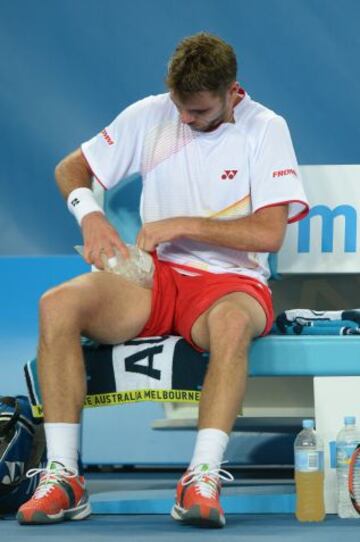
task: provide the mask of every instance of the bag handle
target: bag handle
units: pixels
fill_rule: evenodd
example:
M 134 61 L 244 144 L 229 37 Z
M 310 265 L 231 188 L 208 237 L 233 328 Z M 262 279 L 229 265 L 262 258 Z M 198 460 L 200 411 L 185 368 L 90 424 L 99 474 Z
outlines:
M 20 405 L 18 401 L 15 397 L 5 396 L 0 398 L 0 404 L 2 403 L 10 407 L 14 408 L 14 411 L 10 419 L 1 426 L 0 431 L 0 437 L 4 437 L 15 425 L 19 419 L 20 415 Z

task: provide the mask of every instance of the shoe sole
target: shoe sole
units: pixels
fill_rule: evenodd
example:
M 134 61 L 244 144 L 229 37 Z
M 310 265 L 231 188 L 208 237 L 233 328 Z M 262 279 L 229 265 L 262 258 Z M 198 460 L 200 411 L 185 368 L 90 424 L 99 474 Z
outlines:
M 63 522 L 63 521 L 74 520 L 76 521 L 85 519 L 90 516 L 91 512 L 91 507 L 89 501 L 75 508 L 67 510 L 63 510 L 56 514 L 52 515 L 48 515 L 40 511 L 33 514 L 30 519 L 26 518 L 23 513 L 19 511 L 16 516 L 16 518 L 21 525 L 27 525 L 32 524 L 36 525 L 45 524 L 53 524 Z
M 218 510 L 214 508 L 210 509 L 210 514 L 206 517 L 202 517 L 199 504 L 187 510 L 182 508 L 175 504 L 171 511 L 171 517 L 177 521 L 190 525 L 207 528 L 220 528 L 224 527 L 226 522 L 224 517 Z

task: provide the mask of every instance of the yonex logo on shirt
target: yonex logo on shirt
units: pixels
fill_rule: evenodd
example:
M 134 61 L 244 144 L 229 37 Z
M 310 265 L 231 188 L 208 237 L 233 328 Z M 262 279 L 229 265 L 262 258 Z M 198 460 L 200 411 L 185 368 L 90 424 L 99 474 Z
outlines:
M 273 171 L 272 176 L 273 178 L 280 177 L 288 175 L 293 175 L 297 177 L 297 174 L 295 170 L 293 169 L 287 169 L 283 170 Z
M 238 171 L 239 170 L 224 170 L 224 172 L 221 177 L 222 180 L 232 180 L 236 175 Z
M 103 136 L 105 140 L 109 145 L 113 145 L 114 143 L 114 142 L 111 138 L 106 129 L 105 129 L 101 131 L 101 135 Z

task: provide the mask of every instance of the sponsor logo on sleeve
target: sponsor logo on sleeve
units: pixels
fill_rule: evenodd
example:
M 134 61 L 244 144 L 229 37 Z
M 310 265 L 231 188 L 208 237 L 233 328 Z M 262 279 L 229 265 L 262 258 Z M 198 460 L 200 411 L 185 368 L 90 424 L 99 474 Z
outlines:
M 290 175 L 297 177 L 297 174 L 295 170 L 291 168 L 290 169 L 286 169 L 282 170 L 273 171 L 272 176 L 274 178 L 278 178 Z
M 100 132 L 103 137 L 108 144 L 110 146 L 114 144 L 114 142 L 113 140 L 108 133 L 106 129 L 105 129 Z

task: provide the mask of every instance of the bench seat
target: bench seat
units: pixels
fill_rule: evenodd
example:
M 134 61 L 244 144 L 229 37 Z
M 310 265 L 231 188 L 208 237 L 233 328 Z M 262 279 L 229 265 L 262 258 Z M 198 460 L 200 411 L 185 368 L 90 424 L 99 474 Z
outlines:
M 249 372 L 250 376 L 351 376 L 360 375 L 360 336 L 279 336 L 273 335 L 254 341 L 250 353 L 250 363 Z

